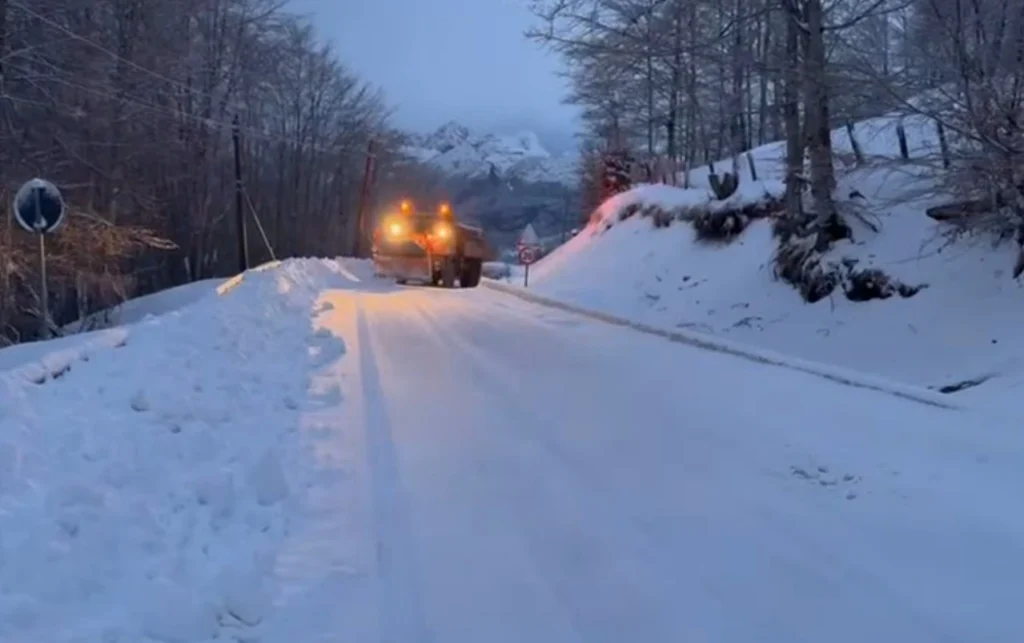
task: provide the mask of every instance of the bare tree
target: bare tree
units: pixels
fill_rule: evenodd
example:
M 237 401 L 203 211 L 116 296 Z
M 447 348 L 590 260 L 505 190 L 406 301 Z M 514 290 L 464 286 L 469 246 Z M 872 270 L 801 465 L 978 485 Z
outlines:
M 833 242 L 852 234 L 833 197 L 836 183 L 831 130 L 853 118 L 882 114 L 907 96 L 893 86 L 911 63 L 904 53 L 911 10 L 904 0 L 733 0 L 729 2 L 702 0 L 534 0 L 532 7 L 540 22 L 527 35 L 562 55 L 574 90 L 569 100 L 583 106 L 588 137 L 608 143 L 611 131 L 630 148 L 682 161 L 684 167 L 731 158 L 738 177 L 740 153 L 771 139 L 786 138 L 786 242 L 800 250 L 789 254 L 800 265 L 816 265 Z M 954 3 L 961 0 L 918 0 Z M 846 96 L 847 85 L 857 90 Z
M 897 96 L 904 113 L 927 117 L 939 131 L 941 150 L 933 159 L 947 191 L 955 195 L 957 202 L 936 212 L 955 219 L 963 230 L 981 230 L 1007 239 L 1016 231 L 1017 241 L 1024 248 L 1024 108 L 1024 4 L 992 0 L 918 0 L 907 13 L 899 54 L 904 63 L 897 71 L 914 90 L 912 97 Z M 1016 277 L 1024 270 L 1024 249 L 1013 271 Z
M 255 261 L 298 254 L 340 254 L 351 246 L 366 149 L 371 137 L 378 142 L 380 177 L 400 162 L 401 136 L 387 125 L 387 109 L 379 93 L 345 68 L 331 49 L 318 43 L 308 24 L 283 10 L 279 0 L 0 0 L 0 171 L 7 191 L 34 175 L 48 176 L 63 188 L 71 210 L 70 226 L 57 237 L 52 274 L 55 319 L 63 322 L 133 295 L 199 278 L 231 274 L 237 265 L 231 126 L 234 116 L 240 119 L 245 212 L 255 230 L 249 236 L 251 253 Z M 10 226 L 10 217 L 0 233 L 0 254 L 6 258 L 0 286 L 0 335 L 12 341 L 26 336 L 38 300 L 30 239 Z

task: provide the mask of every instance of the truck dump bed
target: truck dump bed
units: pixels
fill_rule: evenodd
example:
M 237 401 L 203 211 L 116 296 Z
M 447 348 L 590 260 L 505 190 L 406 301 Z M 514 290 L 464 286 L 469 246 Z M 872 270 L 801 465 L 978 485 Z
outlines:
M 461 235 L 463 235 L 463 252 L 466 257 L 488 261 L 492 260 L 496 255 L 496 253 L 487 240 L 482 228 L 460 223 L 458 225 Z

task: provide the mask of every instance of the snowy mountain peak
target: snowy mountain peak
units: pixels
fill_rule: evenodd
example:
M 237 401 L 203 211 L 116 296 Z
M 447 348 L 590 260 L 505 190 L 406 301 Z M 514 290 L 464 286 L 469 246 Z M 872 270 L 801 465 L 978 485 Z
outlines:
M 553 156 L 543 146 L 535 133 L 526 131 L 510 135 L 492 133 L 480 135 L 473 132 L 467 127 L 451 120 L 432 133 L 419 139 L 415 145 L 405 149 L 409 156 L 434 167 L 447 174 L 472 178 L 494 176 L 507 179 L 516 179 L 528 182 L 557 182 L 572 186 L 576 181 L 576 160 L 574 156 Z
M 536 135 L 530 132 L 513 135 L 503 135 L 489 134 L 476 141 L 470 141 L 471 145 L 486 157 L 497 157 L 498 165 L 505 164 L 525 158 L 549 158 L 550 154 L 544 149 Z
M 516 136 L 519 144 L 523 149 L 528 151 L 535 150 L 539 152 L 538 156 L 551 156 L 542 145 L 537 135 L 533 132 L 522 132 Z
M 468 141 L 472 136 L 470 130 L 466 127 L 454 121 L 449 121 L 430 134 L 422 139 L 422 147 L 444 153 Z

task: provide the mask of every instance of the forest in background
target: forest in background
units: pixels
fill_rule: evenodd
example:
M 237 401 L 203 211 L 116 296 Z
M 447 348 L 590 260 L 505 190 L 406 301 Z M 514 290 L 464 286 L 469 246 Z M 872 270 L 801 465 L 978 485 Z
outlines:
M 590 208 L 629 183 L 615 178 L 629 172 L 622 166 L 666 164 L 680 171 L 713 161 L 732 158 L 738 163 L 741 152 L 771 141 L 786 140 L 785 237 L 793 242 L 797 272 L 814 265 L 834 241 L 850 235 L 842 208 L 834 193 L 836 182 L 830 130 L 874 115 L 924 115 L 941 127 L 943 154 L 919 162 L 931 164 L 944 187 L 962 199 L 963 225 L 1024 239 L 1024 0 L 531 0 L 536 25 L 527 35 L 560 55 L 573 91 L 567 100 L 582 107 L 585 139 L 581 189 Z M 672 183 L 676 171 L 660 174 Z M 1015 274 L 1024 270 L 1023 252 Z
M 252 264 L 278 256 L 347 254 L 354 248 L 358 207 L 368 141 L 377 141 L 375 201 L 378 205 L 407 192 L 435 192 L 442 179 L 401 157 L 404 134 L 390 125 L 387 102 L 371 83 L 354 75 L 303 19 L 288 12 L 281 0 L 0 0 L 0 206 L 6 219 L 0 230 L 0 344 L 35 338 L 40 307 L 36 241 L 8 216 L 13 189 L 36 175 L 60 185 L 70 209 L 68 223 L 50 242 L 50 306 L 55 327 L 134 296 L 201 278 L 234 274 L 238 266 L 231 122 L 239 118 L 242 178 Z M 841 203 L 837 203 L 829 128 L 883 113 L 925 114 L 944 126 L 950 141 L 943 174 L 950 188 L 972 203 L 975 224 L 1024 236 L 1024 130 L 1024 0 L 560 0 L 530 0 L 537 26 L 527 35 L 561 54 L 572 90 L 567 99 L 583 108 L 583 210 L 607 196 L 607 159 L 664 160 L 681 169 L 732 156 L 770 140 L 787 140 L 787 216 L 798 246 L 815 248 L 797 260 L 813 262 L 846 229 Z
M 396 154 L 404 136 L 388 124 L 388 106 L 376 88 L 347 69 L 307 22 L 275 0 L 0 0 L 0 201 L 5 223 L 0 232 L 0 343 L 32 339 L 38 333 L 40 304 L 37 240 L 16 225 L 9 213 L 13 193 L 23 181 L 39 175 L 60 186 L 70 211 L 66 226 L 48 239 L 51 316 L 53 328 L 132 296 L 203 278 L 235 274 L 238 264 L 232 120 L 239 118 L 241 162 L 251 261 L 255 265 L 276 256 L 350 254 L 355 242 L 357 212 L 369 140 L 376 140 L 377 197 L 388 198 L 388 186 L 417 171 Z

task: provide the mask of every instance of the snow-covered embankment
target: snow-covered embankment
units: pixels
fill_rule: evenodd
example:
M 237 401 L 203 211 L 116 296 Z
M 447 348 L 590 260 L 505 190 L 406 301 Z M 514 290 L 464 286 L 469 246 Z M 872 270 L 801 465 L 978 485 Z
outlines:
M 186 308 L 133 326 L 121 346 L 94 351 L 83 361 L 74 361 L 61 377 L 38 384 L 21 376 L 0 379 L 0 641 L 203 641 L 259 623 L 269 615 L 272 588 L 266 585 L 275 552 L 287 532 L 302 455 L 295 436 L 306 383 L 307 344 L 312 333 L 309 314 L 320 289 L 314 266 L 296 262 L 272 271 L 248 273 L 242 283 L 221 297 L 207 297 Z

